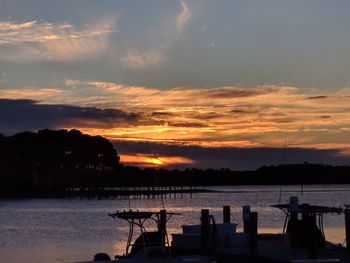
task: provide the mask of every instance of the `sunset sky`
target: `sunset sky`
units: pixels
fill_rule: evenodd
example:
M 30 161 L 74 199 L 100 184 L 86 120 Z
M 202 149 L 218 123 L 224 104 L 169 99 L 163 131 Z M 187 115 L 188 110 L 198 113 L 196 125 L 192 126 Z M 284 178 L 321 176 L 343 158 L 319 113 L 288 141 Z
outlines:
M 26 130 L 75 128 L 92 135 L 103 135 L 112 141 L 121 157 L 121 163 L 151 167 L 184 168 L 191 167 L 206 168 L 255 169 L 264 164 L 297 163 L 301 162 L 350 165 L 350 2 L 346 0 L 226 0 L 154 0 L 150 1 L 114 0 L 0 0 L 0 134 L 9 135 Z

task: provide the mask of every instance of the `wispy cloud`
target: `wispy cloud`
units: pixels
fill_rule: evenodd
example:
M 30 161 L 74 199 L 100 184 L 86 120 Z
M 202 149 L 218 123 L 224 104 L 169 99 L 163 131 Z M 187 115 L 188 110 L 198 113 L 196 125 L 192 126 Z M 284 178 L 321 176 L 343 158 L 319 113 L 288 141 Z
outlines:
M 49 101 L 50 103 L 54 103 L 58 102 L 55 98 L 59 99 L 67 95 L 67 91 L 53 87 L 47 87 L 37 88 L 31 87 L 23 88 L 16 88 L 12 87 L 4 88 L 0 87 L 0 98 L 7 99 L 14 99 L 12 100 L 21 99 L 28 99 L 30 100 L 34 98 L 40 98 L 40 100 L 45 101 Z
M 10 33 L 12 30 L 12 32 L 15 30 L 21 30 L 33 27 L 37 22 L 36 21 L 32 21 L 20 23 L 16 23 L 8 21 L 4 21 L 6 22 L 0 22 L 0 29 L 2 32 L 2 37 L 7 35 L 7 37 L 12 34 L 5 34 L 3 33 L 7 31 Z M 3 39 L 0 41 L 4 41 Z
M 172 48 L 180 36 L 182 35 L 185 28 L 192 13 L 191 9 L 190 9 L 185 0 L 178 0 L 181 7 L 180 13 L 176 16 L 175 25 L 173 28 L 166 30 L 172 32 L 170 35 L 167 31 L 167 37 L 157 41 L 153 48 L 146 48 L 138 47 L 128 48 L 126 52 L 121 56 L 120 60 L 122 67 L 129 69 L 136 70 L 145 69 L 145 68 L 158 66 L 164 63 L 168 58 L 167 54 L 168 50 Z
M 114 27 L 115 21 L 114 19 L 102 20 L 96 24 L 78 28 L 70 23 L 59 23 L 39 22 L 34 20 L 20 23 L 5 21 L 0 22 L 0 59 L 17 62 L 34 61 L 70 61 L 93 57 L 101 54 L 106 51 L 109 45 L 109 35 L 116 31 Z
M 152 67 L 156 65 L 158 65 L 165 61 L 165 55 L 159 50 L 157 51 L 152 49 L 144 50 L 140 50 L 136 49 L 134 50 L 130 50 L 120 59 L 121 63 L 124 68 L 135 69 L 143 69 L 148 67 Z
M 177 17 L 176 22 L 177 35 L 181 35 L 192 13 L 192 12 L 185 1 L 184 0 L 180 0 L 181 7 L 182 9 L 180 13 Z

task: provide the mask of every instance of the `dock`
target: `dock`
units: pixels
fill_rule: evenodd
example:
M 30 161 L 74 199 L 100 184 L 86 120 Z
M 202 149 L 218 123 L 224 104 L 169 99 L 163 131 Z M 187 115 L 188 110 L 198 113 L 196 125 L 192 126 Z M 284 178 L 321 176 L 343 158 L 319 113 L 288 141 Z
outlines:
M 192 195 L 196 193 L 218 192 L 214 190 L 210 190 L 203 188 L 199 188 L 195 186 L 168 186 L 150 187 L 88 187 L 66 188 L 66 197 L 74 199 L 72 198 L 104 199 L 168 199 L 166 198 L 172 199 L 188 197 L 192 198 Z

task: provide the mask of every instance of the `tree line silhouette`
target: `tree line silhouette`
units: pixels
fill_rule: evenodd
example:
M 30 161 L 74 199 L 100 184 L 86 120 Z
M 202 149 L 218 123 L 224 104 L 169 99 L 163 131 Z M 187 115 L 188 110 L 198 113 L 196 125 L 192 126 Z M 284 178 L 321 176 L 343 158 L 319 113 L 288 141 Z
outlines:
M 94 188 L 98 189 L 111 187 L 146 186 L 189 186 L 269 184 L 309 184 L 350 183 L 350 166 L 335 166 L 319 164 L 295 164 L 272 166 L 263 166 L 256 170 L 246 171 L 233 171 L 229 169 L 198 169 L 172 170 L 147 168 L 143 169 L 133 166 L 125 166 L 120 164 L 117 152 L 108 140 L 100 136 L 92 136 L 84 134 L 77 130 L 60 130 L 54 131 L 46 129 L 35 132 L 23 132 L 12 136 L 6 137 L 0 134 L 0 197 L 19 197 L 64 195 L 67 189 L 80 188 Z
M 105 177 L 115 172 L 119 164 L 119 158 L 116 151 L 108 140 L 100 136 L 91 136 L 83 134 L 77 130 L 62 130 L 54 131 L 46 129 L 41 130 L 36 133 L 28 132 L 23 132 L 10 137 L 0 136 L 0 156 L 1 194 L 7 196 L 18 196 L 43 195 L 53 193 L 62 193 L 67 187 L 83 185 L 92 185 L 98 182 L 103 185 Z

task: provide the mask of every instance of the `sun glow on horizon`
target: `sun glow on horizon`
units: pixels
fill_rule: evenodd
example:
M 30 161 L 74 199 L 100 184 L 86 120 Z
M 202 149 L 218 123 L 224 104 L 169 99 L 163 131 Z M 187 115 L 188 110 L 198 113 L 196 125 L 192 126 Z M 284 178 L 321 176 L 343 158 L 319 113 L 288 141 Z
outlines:
M 178 156 L 164 156 L 160 157 L 149 155 L 138 154 L 134 155 L 125 155 L 121 154 L 121 163 L 125 165 L 135 165 L 141 167 L 167 167 L 175 165 L 183 165 L 192 164 L 195 162 L 192 160 L 184 157 Z
M 164 162 L 159 158 L 155 158 L 153 157 L 146 160 L 146 162 L 147 162 L 154 165 L 158 166 L 159 164 L 159 166 L 163 164 Z

